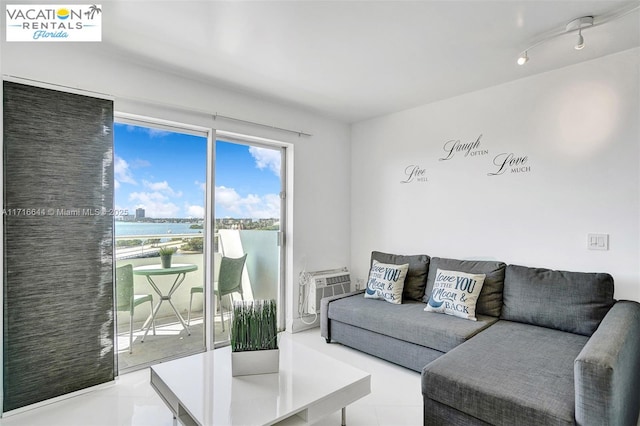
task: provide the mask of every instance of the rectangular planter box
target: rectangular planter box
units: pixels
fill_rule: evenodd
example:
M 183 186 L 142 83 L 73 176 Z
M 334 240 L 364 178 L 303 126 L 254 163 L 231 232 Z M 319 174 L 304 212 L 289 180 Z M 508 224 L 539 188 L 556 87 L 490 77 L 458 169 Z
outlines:
M 277 373 L 279 370 L 279 349 L 272 350 L 249 351 L 239 352 L 231 352 L 232 370 L 232 376 L 237 376 L 261 374 Z

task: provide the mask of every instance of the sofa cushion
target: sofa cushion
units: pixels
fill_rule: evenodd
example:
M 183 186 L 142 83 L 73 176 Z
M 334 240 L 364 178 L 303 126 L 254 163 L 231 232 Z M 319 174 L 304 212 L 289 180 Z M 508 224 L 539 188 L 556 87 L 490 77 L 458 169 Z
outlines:
M 328 313 L 329 319 L 338 321 L 361 328 L 440 351 L 445 353 L 460 344 L 495 322 L 498 319 L 487 316 L 478 316 L 478 322 L 469 321 L 451 316 L 428 312 L 424 312 L 425 304 L 421 302 L 410 301 L 399 305 L 391 304 L 380 300 L 366 299 L 361 296 L 357 295 L 333 301 L 329 304 Z
M 398 264 L 398 265 L 408 263 L 409 267 L 405 281 L 403 292 L 403 300 L 414 300 L 421 301 L 424 296 L 429 265 L 430 257 L 426 255 L 400 255 L 385 253 L 377 251 L 373 251 L 371 255 L 371 264 L 376 260 L 383 263 Z
M 476 303 L 484 282 L 485 274 L 470 274 L 457 271 L 450 271 L 438 269 L 433 289 L 427 305 L 424 311 L 442 313 L 455 316 L 461 318 L 476 321 Z
M 437 268 L 441 269 L 458 271 L 475 274 L 484 274 L 486 275 L 482 290 L 476 305 L 476 313 L 491 316 L 499 317 L 502 309 L 502 297 L 506 264 L 502 262 L 494 261 L 466 260 L 432 257 L 430 262 L 425 293 L 423 301 L 427 303 L 432 291 L 436 275 Z
M 371 266 L 364 296 L 366 298 L 380 299 L 395 304 L 402 304 L 402 299 L 403 289 L 408 268 L 408 264 L 399 265 L 383 263 L 374 260 Z
M 558 271 L 514 265 L 509 265 L 506 270 L 503 299 L 502 319 L 543 326 L 588 336 L 592 335 L 606 314 L 613 305 L 614 284 L 611 275 L 604 273 L 591 273 Z
M 337 321 L 331 321 L 331 332 L 332 340 L 380 358 L 386 361 L 391 362 L 420 373 L 426 364 L 443 355 L 443 353 L 434 349 L 397 339 Z
M 584 336 L 546 328 L 501 320 L 463 344 L 427 365 L 422 372 L 422 392 L 427 397 L 486 422 L 497 425 L 537 424 L 542 425 L 574 425 L 574 385 L 573 362 L 589 338 Z

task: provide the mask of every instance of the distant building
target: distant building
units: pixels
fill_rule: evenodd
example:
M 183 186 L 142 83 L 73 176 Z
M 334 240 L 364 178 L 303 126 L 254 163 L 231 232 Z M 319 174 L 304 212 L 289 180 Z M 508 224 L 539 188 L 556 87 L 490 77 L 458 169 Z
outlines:
M 135 217 L 136 219 L 140 219 L 145 218 L 145 209 L 141 208 L 137 208 L 135 213 Z

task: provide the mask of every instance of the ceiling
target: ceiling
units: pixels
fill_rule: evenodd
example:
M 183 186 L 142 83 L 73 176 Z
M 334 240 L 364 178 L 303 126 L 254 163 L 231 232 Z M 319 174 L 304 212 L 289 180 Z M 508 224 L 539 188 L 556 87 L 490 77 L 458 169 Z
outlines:
M 586 15 L 601 16 L 640 5 L 640 1 L 518 1 L 512 0 L 490 1 L 219 1 L 146 1 L 103 1 L 103 46 L 124 59 L 141 63 L 229 89 L 298 107 L 350 123 L 406 109 L 635 47 L 640 45 L 640 14 L 638 9 L 617 20 L 583 31 L 586 47 L 580 51 L 573 50 L 577 34 L 564 34 L 529 51 L 530 61 L 522 67 L 515 64 L 520 52 L 549 34 L 564 28 L 571 19 Z

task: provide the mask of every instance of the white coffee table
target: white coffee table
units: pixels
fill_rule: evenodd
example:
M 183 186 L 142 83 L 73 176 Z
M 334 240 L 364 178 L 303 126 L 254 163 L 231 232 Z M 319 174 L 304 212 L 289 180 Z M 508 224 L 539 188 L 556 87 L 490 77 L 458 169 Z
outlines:
M 151 367 L 151 384 L 174 414 L 174 424 L 179 422 L 186 426 L 239 425 L 269 425 L 273 424 L 302 425 L 311 423 L 329 414 L 342 409 L 342 423 L 346 424 L 346 406 L 370 393 L 370 374 L 292 341 L 290 336 L 284 334 L 280 341 L 280 370 L 278 374 L 231 377 L 230 347 L 227 347 L 164 363 Z

